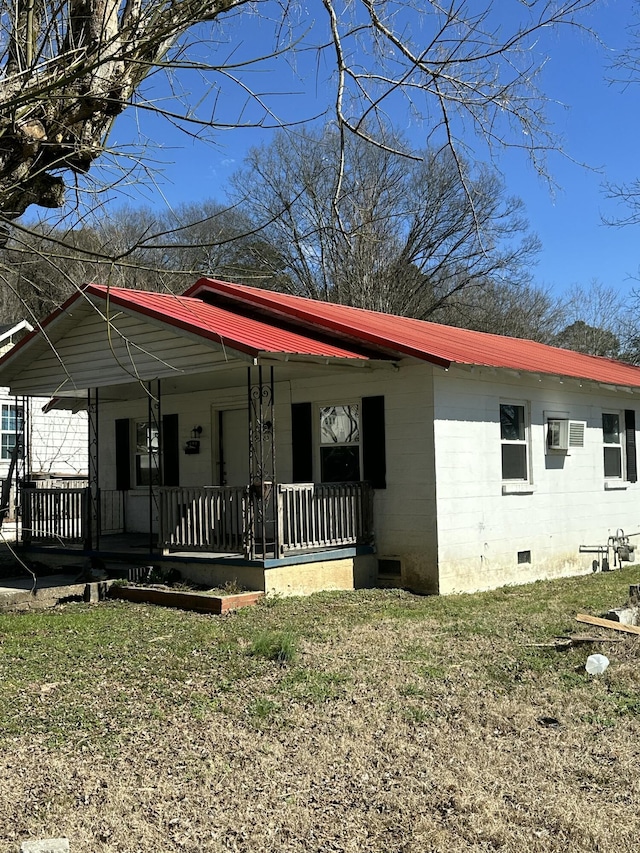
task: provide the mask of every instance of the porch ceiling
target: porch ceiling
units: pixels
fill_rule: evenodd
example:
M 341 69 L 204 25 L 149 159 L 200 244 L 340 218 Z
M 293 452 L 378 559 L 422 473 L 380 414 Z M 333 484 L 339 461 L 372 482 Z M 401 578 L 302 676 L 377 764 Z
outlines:
M 214 401 L 216 391 L 223 392 L 229 389 L 246 389 L 247 379 L 247 363 L 238 361 L 229 361 L 223 365 L 219 364 L 199 373 L 172 375 L 162 379 L 161 390 L 163 396 L 175 394 L 187 394 L 201 392 L 210 392 Z M 346 363 L 332 362 L 329 367 L 325 361 L 318 363 L 288 361 L 290 362 L 273 362 L 275 383 L 284 382 L 298 378 L 308 379 L 325 374 L 328 368 L 334 371 L 350 370 L 389 369 L 393 367 L 389 362 L 366 362 Z M 95 387 L 100 387 L 100 402 L 105 403 L 140 399 L 145 393 L 138 380 L 124 383 L 112 384 L 104 383 Z M 86 408 L 87 397 L 85 392 L 66 389 L 56 394 L 49 407 L 77 411 Z

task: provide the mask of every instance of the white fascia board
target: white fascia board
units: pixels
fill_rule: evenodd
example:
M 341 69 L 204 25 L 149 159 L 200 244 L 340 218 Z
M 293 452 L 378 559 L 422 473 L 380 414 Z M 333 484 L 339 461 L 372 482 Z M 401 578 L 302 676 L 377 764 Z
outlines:
M 263 352 L 258 353 L 257 363 L 264 365 L 289 363 L 294 364 L 307 364 L 365 369 L 397 369 L 397 363 L 393 361 L 363 358 L 356 358 L 287 353 Z
M 0 343 L 6 339 L 11 337 L 18 332 L 23 330 L 27 332 L 33 331 L 33 326 L 26 320 L 21 320 L 16 324 L 12 327 L 0 335 Z

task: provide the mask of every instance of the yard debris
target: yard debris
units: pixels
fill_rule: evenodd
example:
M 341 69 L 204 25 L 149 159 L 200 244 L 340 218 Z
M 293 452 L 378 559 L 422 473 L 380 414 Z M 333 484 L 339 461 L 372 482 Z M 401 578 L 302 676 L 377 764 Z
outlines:
M 632 634 L 636 635 L 640 635 L 640 626 L 626 625 L 622 623 L 608 619 L 592 616 L 588 614 L 577 614 L 575 619 L 579 622 L 593 625 L 613 630 Z
M 20 853 L 69 853 L 70 849 L 68 838 L 50 838 L 47 839 L 27 841 L 22 843 L 20 849 Z
M 609 665 L 609 660 L 605 655 L 599 654 L 593 654 L 588 657 L 585 666 L 587 673 L 591 675 L 598 675 L 604 673 Z
M 628 605 L 623 607 L 613 608 L 605 614 L 605 618 L 627 625 L 637 626 L 639 624 L 640 612 L 640 608 L 636 605 Z
M 547 648 L 554 649 L 558 651 L 565 651 L 569 649 L 572 644 L 571 638 L 562 637 L 558 637 L 550 642 L 527 643 L 527 647 L 532 648 Z
M 605 641 L 609 644 L 614 643 L 618 643 L 624 641 L 620 638 L 614 638 L 591 635 L 571 635 L 569 638 L 573 646 L 577 646 L 585 644 L 591 644 Z
M 601 643 L 606 641 L 608 643 L 617 643 L 622 642 L 622 639 L 591 635 L 570 635 L 569 637 L 561 636 L 556 637 L 551 641 L 547 642 L 527 643 L 528 648 L 554 649 L 557 651 L 566 651 L 573 647 L 588 644 Z
M 548 716 L 542 716 L 537 718 L 537 722 L 541 725 L 545 727 L 556 728 L 560 727 L 560 721 L 556 718 Z

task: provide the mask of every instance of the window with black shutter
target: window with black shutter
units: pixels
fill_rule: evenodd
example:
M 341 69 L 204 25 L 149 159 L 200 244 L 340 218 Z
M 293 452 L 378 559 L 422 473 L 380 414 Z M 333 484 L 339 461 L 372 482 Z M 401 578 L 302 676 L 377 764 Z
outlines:
M 162 422 L 162 431 L 163 475 L 165 486 L 176 486 L 180 485 L 179 467 L 180 458 L 179 437 L 179 418 L 178 414 L 163 415 Z
M 296 483 L 313 481 L 313 442 L 312 409 L 311 403 L 294 403 L 291 407 L 292 447 L 292 481 Z
M 115 420 L 115 447 L 116 489 L 125 491 L 131 488 L 131 467 L 130 444 L 130 420 L 126 418 Z
M 386 489 L 386 452 L 384 395 L 362 397 L 362 445 L 363 479 L 371 483 L 372 487 L 378 489 Z
M 314 478 L 314 442 L 318 442 L 319 482 L 351 482 L 363 479 L 371 483 L 374 488 L 386 488 L 386 453 L 384 396 L 379 395 L 362 398 L 359 402 L 314 406 L 310 403 L 294 403 L 291 408 L 292 438 L 292 482 L 312 482 Z M 313 420 L 314 416 L 317 420 L 315 432 Z
M 636 445 L 635 418 L 635 410 L 625 410 L 625 433 L 627 480 L 634 483 L 637 482 L 637 468 Z

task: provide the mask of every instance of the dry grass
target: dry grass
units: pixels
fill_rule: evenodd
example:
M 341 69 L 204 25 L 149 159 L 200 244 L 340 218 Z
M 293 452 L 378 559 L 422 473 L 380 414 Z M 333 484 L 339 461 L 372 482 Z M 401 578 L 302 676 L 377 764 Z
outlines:
M 355 851 L 423 853 L 427 851 L 636 851 L 640 778 L 637 756 L 640 710 L 637 674 L 640 638 L 602 632 L 602 643 L 561 652 L 538 645 L 562 633 L 582 631 L 573 620 L 578 609 L 599 613 L 626 600 L 629 583 L 638 581 L 637 569 L 622 572 L 444 599 L 421 598 L 399 591 L 373 591 L 276 602 L 220 618 L 115 602 L 97 606 L 69 605 L 44 613 L 0 616 L 0 853 L 15 852 L 24 838 L 69 836 L 73 853 L 147 851 Z M 590 651 L 603 651 L 612 662 L 604 676 L 592 678 L 583 669 Z M 292 651 L 287 660 L 259 651 L 284 644 Z M 557 718 L 557 728 L 540 724 L 540 718 Z

